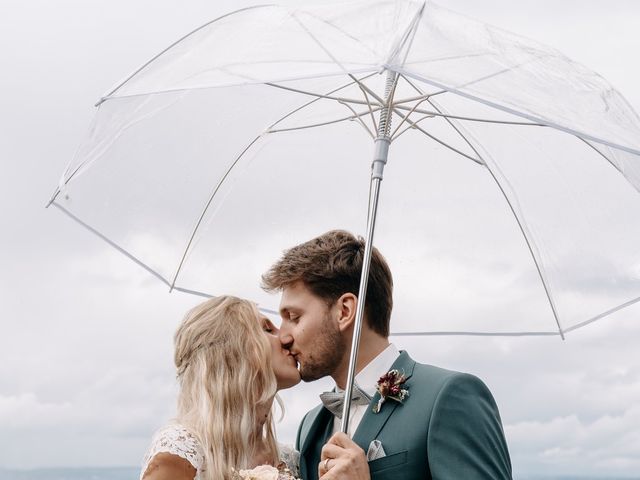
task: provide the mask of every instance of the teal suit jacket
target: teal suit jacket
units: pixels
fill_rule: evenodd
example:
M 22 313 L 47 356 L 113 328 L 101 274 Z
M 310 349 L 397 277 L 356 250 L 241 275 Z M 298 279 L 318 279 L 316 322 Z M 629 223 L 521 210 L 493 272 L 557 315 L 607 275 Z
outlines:
M 376 439 L 382 443 L 386 456 L 369 462 L 371 478 L 375 480 L 392 479 L 421 480 L 425 479 L 444 480 L 478 480 L 511 479 L 511 463 L 497 406 L 488 388 L 475 376 L 417 363 L 403 351 L 391 368 L 404 372 L 407 379 L 403 387 L 409 390 L 409 395 L 402 404 L 388 399 L 377 414 L 371 410 L 380 397 L 377 392 L 352 439 L 366 452 L 371 442 Z M 321 448 L 331 435 L 333 415 L 320 405 L 306 414 L 299 428 L 295 447 L 301 452 L 300 464 L 302 480 L 316 480 Z

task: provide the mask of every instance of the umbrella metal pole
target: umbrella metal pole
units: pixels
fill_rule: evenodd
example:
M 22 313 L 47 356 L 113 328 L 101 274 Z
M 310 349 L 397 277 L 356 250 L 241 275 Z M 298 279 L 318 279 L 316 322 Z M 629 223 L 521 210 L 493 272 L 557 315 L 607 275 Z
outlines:
M 395 84 L 397 80 L 397 73 L 388 71 L 385 93 L 385 107 L 381 111 L 377 138 L 375 140 L 374 158 L 372 164 L 371 183 L 370 192 L 371 190 L 366 230 L 365 247 L 355 320 L 349 363 L 341 423 L 341 432 L 347 433 L 349 422 L 349 413 L 355 375 L 355 371 L 365 308 L 365 301 L 373 246 L 373 242 L 381 182 L 383 178 L 384 167 L 387 161 L 390 142 L 391 106 Z

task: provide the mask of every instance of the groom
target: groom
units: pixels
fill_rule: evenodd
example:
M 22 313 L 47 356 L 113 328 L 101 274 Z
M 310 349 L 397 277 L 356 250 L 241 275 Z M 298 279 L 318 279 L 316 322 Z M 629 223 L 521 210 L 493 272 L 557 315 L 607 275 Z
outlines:
M 417 363 L 405 351 L 399 351 L 388 341 L 392 299 L 392 276 L 384 257 L 374 248 L 372 256 L 354 390 L 359 397 L 351 403 L 348 435 L 368 454 L 371 479 L 393 479 L 482 480 L 511 478 L 511 464 L 498 409 L 488 388 L 475 376 Z M 262 277 L 264 288 L 269 291 L 281 291 L 280 313 L 282 318 L 280 340 L 297 361 L 302 379 L 308 382 L 330 375 L 336 383 L 336 393 L 345 388 L 365 242 L 344 231 L 331 231 L 290 249 Z M 331 459 L 320 462 L 322 447 L 340 427 L 341 407 L 335 408 L 335 398 L 328 398 L 326 406 L 322 404 L 306 414 L 299 428 L 296 446 L 301 454 L 301 475 L 305 480 L 318 479 L 318 469 L 331 469 Z M 408 393 L 401 403 L 387 396 L 375 413 L 382 396 L 375 390 L 380 378 L 393 369 L 405 378 L 386 378 Z

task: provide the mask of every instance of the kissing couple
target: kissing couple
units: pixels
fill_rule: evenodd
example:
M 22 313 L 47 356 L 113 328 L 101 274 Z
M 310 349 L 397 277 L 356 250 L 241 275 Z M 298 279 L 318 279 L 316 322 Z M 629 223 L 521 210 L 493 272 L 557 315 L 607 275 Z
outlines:
M 392 302 L 392 276 L 386 261 L 377 249 L 373 249 L 360 345 L 349 417 L 348 435 L 340 433 L 340 419 L 356 313 L 357 297 L 364 254 L 364 241 L 347 232 L 334 230 L 290 249 L 262 277 L 263 289 L 281 292 L 280 308 L 281 324 L 279 330 L 249 301 L 229 296 L 213 298 L 190 310 L 175 334 L 175 362 L 180 389 L 175 420 L 156 433 L 146 456 L 140 478 L 144 480 L 272 480 L 397 479 L 472 480 L 511 479 L 511 463 L 498 410 L 490 391 L 478 377 L 415 362 L 405 351 L 400 351 L 388 340 Z M 307 413 L 299 425 L 295 447 L 276 443 L 271 409 L 278 390 L 293 387 L 302 380 L 309 382 L 330 375 L 337 385 L 334 390 L 321 395 L 322 403 Z

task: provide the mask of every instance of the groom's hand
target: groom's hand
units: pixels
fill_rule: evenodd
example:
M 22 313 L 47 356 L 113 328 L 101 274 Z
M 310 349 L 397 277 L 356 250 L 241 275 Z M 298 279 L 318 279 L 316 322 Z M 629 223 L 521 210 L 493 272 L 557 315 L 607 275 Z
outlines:
M 360 480 L 370 480 L 369 468 L 365 452 L 344 433 L 338 432 L 332 436 L 328 442 L 323 446 L 321 454 L 321 460 L 318 466 L 318 476 L 323 480 L 335 480 L 339 479 Z

